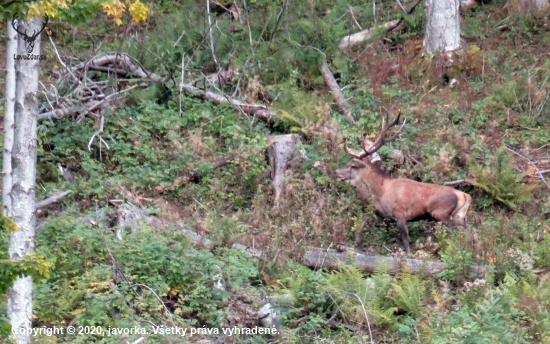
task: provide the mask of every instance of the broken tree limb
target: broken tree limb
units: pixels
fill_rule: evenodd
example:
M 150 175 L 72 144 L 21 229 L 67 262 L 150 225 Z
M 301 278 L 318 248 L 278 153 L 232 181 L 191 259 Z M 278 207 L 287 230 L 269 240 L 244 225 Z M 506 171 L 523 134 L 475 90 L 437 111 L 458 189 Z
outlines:
M 271 167 L 271 172 L 272 186 L 274 194 L 274 206 L 279 209 L 280 198 L 284 191 L 284 178 L 285 172 L 288 167 L 288 165 L 292 158 L 295 144 L 300 142 L 299 136 L 295 134 L 271 136 L 268 139 L 268 148 L 267 146 L 269 163 Z
M 90 60 L 79 64 L 73 67 L 72 70 L 89 69 L 101 71 L 107 71 L 123 75 L 132 74 L 144 79 L 149 79 L 157 82 L 162 80 L 162 78 L 154 73 L 149 72 L 134 58 L 124 53 L 106 53 L 108 54 L 101 55 Z
M 378 268 L 383 267 L 391 274 L 395 274 L 401 271 L 406 271 L 414 274 L 423 272 L 431 276 L 439 273 L 448 268 L 448 264 L 437 261 L 406 258 L 404 259 L 399 259 L 377 255 L 368 255 L 356 252 L 326 252 L 319 250 L 306 251 L 303 257 L 302 263 L 308 267 L 317 268 L 337 269 L 343 264 L 351 264 L 358 268 L 368 272 L 373 272 Z M 487 274 L 487 268 L 481 265 L 475 265 L 470 268 L 472 272 L 482 274 Z
M 342 50 L 348 49 L 360 43 L 370 40 L 373 36 L 376 31 L 380 29 L 386 29 L 384 30 L 395 29 L 400 23 L 402 19 L 396 19 L 381 25 L 367 29 L 361 31 L 344 37 L 341 40 L 339 44 L 339 49 Z
M 357 125 L 353 117 L 350 112 L 346 107 L 345 103 L 346 103 L 345 97 L 333 75 L 326 61 L 323 61 L 321 67 L 321 71 L 324 77 L 325 82 L 331 91 L 334 96 L 335 102 L 340 112 L 346 116 L 348 123 L 352 125 Z
M 71 190 L 67 190 L 54 195 L 47 198 L 39 202 L 37 202 L 35 206 L 36 210 L 42 209 L 43 208 L 49 205 L 57 202 L 64 197 L 70 193 L 71 193 Z
M 180 86 L 183 91 L 188 95 L 201 98 L 212 102 L 217 105 L 221 103 L 229 103 L 236 109 L 265 122 L 270 122 L 273 116 L 273 114 L 266 106 L 254 104 L 248 104 L 233 98 L 209 91 L 202 90 L 189 84 L 181 83 Z

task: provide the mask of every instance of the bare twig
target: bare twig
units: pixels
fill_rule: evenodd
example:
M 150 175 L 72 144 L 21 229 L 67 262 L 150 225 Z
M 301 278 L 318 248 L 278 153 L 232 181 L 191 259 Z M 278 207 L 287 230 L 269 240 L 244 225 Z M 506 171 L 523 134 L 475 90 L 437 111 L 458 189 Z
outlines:
M 155 291 L 150 287 L 144 284 L 136 283 L 138 284 L 129 285 L 130 288 L 132 288 L 137 286 L 145 288 L 149 290 L 158 300 L 161 304 L 165 311 L 168 316 L 169 316 L 171 324 L 174 326 L 176 326 L 175 322 L 174 322 L 172 314 L 168 309 L 165 304 Z
M 370 323 L 366 309 L 366 308 L 362 300 L 357 294 L 353 294 L 359 301 L 361 304 L 367 322 L 369 334 L 371 344 L 374 344 L 372 332 L 371 328 Z
M 101 138 L 101 134 L 103 133 L 104 127 L 104 118 L 103 114 L 101 114 L 100 121 L 100 128 L 94 133 L 89 141 L 88 146 L 88 150 L 91 151 L 91 145 L 93 141 L 96 136 L 99 138 L 100 142 L 100 148 L 101 146 L 101 142 L 103 142 L 106 146 L 109 151 L 110 149 L 107 143 Z
M 354 15 L 354 11 L 352 6 L 350 4 L 349 6 L 349 11 L 355 23 L 359 28 L 361 30 L 363 30 L 361 26 L 356 19 Z
M 541 173 L 537 166 L 528 158 L 513 150 L 506 146 L 504 146 L 504 148 L 516 155 L 527 161 L 533 167 L 540 178 L 546 186 L 550 189 L 550 186 L 544 177 L 543 173 Z
M 207 13 L 209 28 L 208 26 L 210 42 L 210 46 L 213 58 L 216 65 L 218 66 L 218 60 L 217 60 L 214 48 L 214 43 L 212 33 L 212 26 L 210 8 L 210 0 L 206 0 L 207 8 Z
M 546 147 L 550 146 L 550 144 L 546 144 L 534 150 L 535 151 L 537 151 Z
M 93 94 L 94 94 L 94 92 L 84 84 L 80 81 L 80 79 L 75 76 L 71 69 L 69 69 L 65 63 L 63 61 L 60 56 L 56 46 L 51 36 L 48 36 L 49 40 L 53 47 L 56 55 L 60 63 L 80 86 L 84 87 L 86 90 Z

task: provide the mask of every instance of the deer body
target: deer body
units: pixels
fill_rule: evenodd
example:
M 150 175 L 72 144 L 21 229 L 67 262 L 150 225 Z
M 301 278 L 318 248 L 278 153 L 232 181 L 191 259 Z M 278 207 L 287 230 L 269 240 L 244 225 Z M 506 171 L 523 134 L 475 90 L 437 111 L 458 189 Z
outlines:
M 467 194 L 450 187 L 420 182 L 401 178 L 395 179 L 385 174 L 378 165 L 372 163 L 368 156 L 373 153 L 385 143 L 397 137 L 399 131 L 392 138 L 384 138 L 384 132 L 398 121 L 399 116 L 393 122 L 383 127 L 380 135 L 370 147 L 366 147 L 367 140 L 363 142 L 363 153 L 358 154 L 349 151 L 345 145 L 344 150 L 354 157 L 353 161 L 341 168 L 335 171 L 335 175 L 338 180 L 354 185 L 361 201 L 368 204 L 372 204 L 381 216 L 395 220 L 400 231 L 403 245 L 407 253 L 410 253 L 408 228 L 406 222 L 428 215 L 448 226 L 455 228 L 459 226 L 466 227 L 465 217 L 472 198 Z

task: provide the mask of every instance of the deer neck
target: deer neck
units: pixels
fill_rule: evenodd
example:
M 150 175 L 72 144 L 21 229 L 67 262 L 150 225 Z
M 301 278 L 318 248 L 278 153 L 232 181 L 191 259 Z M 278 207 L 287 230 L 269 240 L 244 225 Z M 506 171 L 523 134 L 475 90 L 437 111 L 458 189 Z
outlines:
M 383 193 L 385 180 L 391 178 L 372 169 L 368 169 L 361 173 L 355 184 L 358 195 L 360 199 L 364 202 L 372 204 L 376 206 Z

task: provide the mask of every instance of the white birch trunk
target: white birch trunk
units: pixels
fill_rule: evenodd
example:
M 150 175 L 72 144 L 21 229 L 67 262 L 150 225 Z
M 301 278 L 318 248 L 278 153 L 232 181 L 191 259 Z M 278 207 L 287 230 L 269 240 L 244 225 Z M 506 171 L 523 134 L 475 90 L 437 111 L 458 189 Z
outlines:
M 550 9 L 550 4 L 548 0 L 509 0 L 506 5 L 507 8 L 510 15 L 516 15 L 531 16 L 541 14 Z
M 435 54 L 439 52 L 448 54 L 460 48 L 460 18 L 459 14 L 460 0 L 426 0 L 426 17 L 427 19 L 425 35 L 423 45 L 427 52 L 431 54 Z
M 14 56 L 17 52 L 18 40 L 17 33 L 8 20 L 7 27 L 6 65 L 5 90 L 4 119 L 4 133 L 3 148 L 2 195 L 4 216 L 11 217 L 11 194 L 12 186 L 11 163 L 11 156 L 13 147 L 14 133 L 14 115 L 15 93 L 16 84 L 15 79 L 15 63 Z
M 15 132 L 12 156 L 12 176 L 13 180 L 12 197 L 12 214 L 14 222 L 19 229 L 10 236 L 9 258 L 13 260 L 18 260 L 33 252 L 35 245 L 35 226 L 36 222 L 35 203 L 35 185 L 36 175 L 37 141 L 38 84 L 39 74 L 39 60 L 17 60 L 15 64 L 16 70 L 15 119 Z M 13 337 L 18 344 L 29 343 L 31 338 L 29 333 L 32 328 L 32 300 L 33 282 L 29 276 L 18 278 L 8 292 L 8 315 L 14 333 Z M 18 28 L 21 32 L 35 32 L 41 29 L 42 18 L 33 18 L 26 23 L 21 21 Z M 18 55 L 26 55 L 25 41 L 19 34 L 18 49 Z M 40 35 L 35 42 L 32 54 L 40 55 Z

